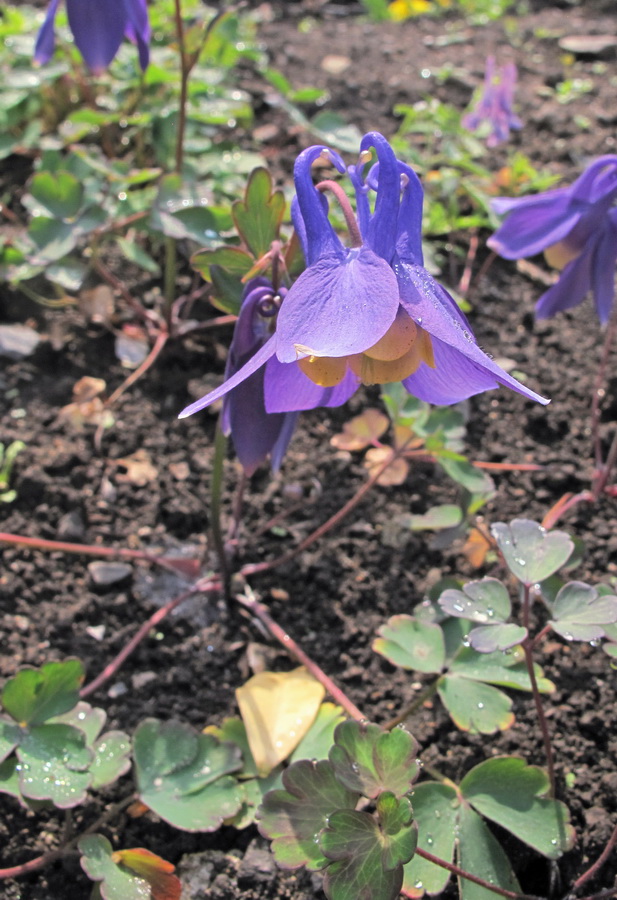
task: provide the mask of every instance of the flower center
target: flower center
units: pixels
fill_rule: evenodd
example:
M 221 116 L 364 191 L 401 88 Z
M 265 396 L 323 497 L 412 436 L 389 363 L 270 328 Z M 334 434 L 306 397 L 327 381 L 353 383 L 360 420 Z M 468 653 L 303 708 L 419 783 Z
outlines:
M 334 387 L 342 381 L 349 367 L 365 385 L 384 384 L 403 380 L 416 371 L 423 361 L 433 369 L 435 365 L 430 335 L 414 322 L 404 310 L 399 309 L 396 318 L 386 333 L 372 346 L 362 353 L 344 357 L 321 357 L 312 355 L 298 361 L 298 365 L 305 375 L 316 384 L 323 387 Z
M 560 271 L 572 260 L 581 254 L 581 247 L 575 247 L 563 240 L 550 246 L 544 250 L 544 256 L 548 264 L 552 267 Z

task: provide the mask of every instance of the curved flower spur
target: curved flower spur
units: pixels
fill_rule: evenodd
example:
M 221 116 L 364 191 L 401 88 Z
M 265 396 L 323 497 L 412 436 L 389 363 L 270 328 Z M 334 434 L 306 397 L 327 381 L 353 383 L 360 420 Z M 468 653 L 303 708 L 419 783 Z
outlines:
M 478 347 L 468 322 L 454 301 L 423 267 L 421 236 L 423 189 L 413 169 L 397 159 L 383 135 L 372 131 L 362 139 L 358 164 L 347 169 L 338 153 L 323 146 L 312 146 L 298 155 L 294 170 L 296 193 L 291 213 L 308 266 L 291 287 L 280 308 L 274 333 L 241 368 L 216 389 L 183 410 L 179 417 L 189 416 L 228 393 L 265 365 L 264 394 L 267 413 L 288 412 L 343 404 L 360 385 L 401 381 L 410 393 L 432 404 L 449 405 L 502 384 L 537 402 L 549 402 L 511 377 Z M 356 216 L 339 183 L 328 180 L 314 186 L 311 171 L 313 163 L 324 155 L 341 174 L 348 173 L 356 193 Z M 333 193 L 344 212 L 352 246 L 344 246 L 329 222 L 327 192 Z M 365 165 L 375 152 L 378 160 L 364 175 Z

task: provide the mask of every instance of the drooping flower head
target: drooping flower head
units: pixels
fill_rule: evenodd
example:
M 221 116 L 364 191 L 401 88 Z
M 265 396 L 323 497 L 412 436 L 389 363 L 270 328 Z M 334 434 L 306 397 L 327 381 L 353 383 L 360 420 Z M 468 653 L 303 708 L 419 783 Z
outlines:
M 137 44 L 141 69 L 145 70 L 149 61 L 149 51 L 150 29 L 146 4 L 146 0 L 66 0 L 68 21 L 77 46 L 87 65 L 95 74 L 99 74 L 109 66 L 125 37 Z M 61 0 L 52 0 L 44 22 L 37 37 L 34 59 L 39 64 L 47 62 L 53 54 L 55 45 L 54 32 L 55 17 Z
M 514 93 L 517 79 L 517 69 L 513 63 L 509 63 L 496 69 L 494 56 L 489 56 L 486 61 L 485 77 L 482 92 L 472 111 L 462 118 L 462 126 L 471 131 L 476 131 L 482 122 L 488 122 L 491 129 L 486 142 L 488 147 L 492 148 L 508 140 L 512 129 L 516 130 L 522 128 L 522 122 L 513 112 Z
M 279 468 L 296 424 L 298 413 L 292 412 L 267 414 L 264 401 L 264 369 L 260 368 L 224 397 L 222 416 L 222 427 L 225 434 L 231 437 L 238 457 L 247 475 L 251 476 L 270 454 L 272 468 L 275 472 Z M 243 367 L 265 342 L 273 330 L 279 306 L 287 291 L 282 287 L 277 293 L 265 278 L 256 278 L 247 284 L 231 344 L 225 374 L 228 379 Z
M 223 385 L 183 411 L 181 417 L 192 414 L 235 388 L 265 364 L 264 389 L 266 411 L 283 412 L 343 404 L 360 385 L 401 381 L 410 393 L 427 402 L 448 405 L 502 384 L 536 401 L 547 402 L 511 377 L 478 347 L 468 323 L 452 298 L 423 268 L 421 247 L 422 187 L 412 168 L 397 159 L 383 135 L 374 132 L 363 136 L 357 165 L 346 168 L 338 153 L 320 145 L 301 152 L 294 168 L 296 195 L 291 212 L 308 266 L 291 287 L 280 308 L 274 333 L 257 353 Z M 312 163 L 323 156 L 342 174 L 348 173 L 356 194 L 356 217 L 342 197 L 352 246 L 344 246 L 329 222 L 326 192 L 341 197 L 341 185 L 330 181 L 313 184 Z M 365 174 L 366 163 L 376 154 L 377 160 Z
M 491 202 L 495 212 L 507 218 L 487 243 L 495 252 L 507 259 L 516 259 L 544 253 L 549 264 L 562 270 L 559 280 L 541 297 L 536 306 L 537 318 L 544 318 L 577 305 L 592 291 L 598 316 L 603 325 L 608 321 L 614 300 L 615 267 L 617 260 L 617 210 L 614 206 L 617 196 L 617 155 L 606 155 L 594 161 L 572 185 L 517 199 L 499 198 Z

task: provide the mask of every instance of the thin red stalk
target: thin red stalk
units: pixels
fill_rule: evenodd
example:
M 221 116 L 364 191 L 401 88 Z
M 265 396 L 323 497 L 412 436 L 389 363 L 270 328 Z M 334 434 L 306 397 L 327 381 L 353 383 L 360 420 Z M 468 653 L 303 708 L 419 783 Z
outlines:
M 93 681 L 83 687 L 80 692 L 80 697 L 86 697 L 93 693 L 97 690 L 116 673 L 121 666 L 147 635 L 153 627 L 157 625 L 182 603 L 195 594 L 200 593 L 208 593 L 220 590 L 221 586 L 219 582 L 215 582 L 209 579 L 198 582 L 162 607 L 155 611 L 140 627 L 133 637 Z
M 53 551 L 110 558 L 128 559 L 152 563 L 178 574 L 178 567 L 170 560 L 141 551 L 124 548 L 112 548 L 94 545 L 86 545 L 50 540 L 0 532 L 0 542 L 45 551 L 55 552 Z
M 271 616 L 267 608 L 251 596 L 237 595 L 235 600 L 247 609 L 263 623 L 272 636 L 276 638 L 288 652 L 298 660 L 319 681 L 338 704 L 343 707 L 352 718 L 362 722 L 366 718 L 347 696 L 299 646 L 291 637 Z
M 166 330 L 161 330 L 157 335 L 154 345 L 149 353 L 142 362 L 109 397 L 105 405 L 108 407 L 114 404 L 124 392 L 143 376 L 154 363 L 166 345 L 169 335 Z
M 157 330 L 160 329 L 160 317 L 155 313 L 145 308 L 139 301 L 135 300 L 122 281 L 115 276 L 97 257 L 93 261 L 93 267 L 98 273 L 112 288 L 120 293 L 127 304 L 133 311 L 137 315 L 151 327 L 154 326 Z
M 420 848 L 416 848 L 416 855 L 427 860 L 434 864 L 446 869 L 453 874 L 479 885 L 501 896 L 514 900 L 542 900 L 534 895 L 522 894 L 498 887 L 485 881 L 477 876 L 465 871 L 452 863 L 447 862 Z
M 595 863 L 592 864 L 587 871 L 582 874 L 575 882 L 572 889 L 572 893 L 576 891 L 595 875 L 608 859 L 617 844 L 617 824 L 611 835 L 607 844 Z
M 564 495 L 547 513 L 544 517 L 542 523 L 543 527 L 548 530 L 552 528 L 563 515 L 581 502 L 594 502 L 595 500 L 593 493 L 587 490 L 576 494 L 569 493 Z
M 340 184 L 330 179 L 327 179 L 316 185 L 316 189 L 321 192 L 331 191 L 336 198 L 343 213 L 353 247 L 362 247 L 362 239 L 357 221 L 353 212 L 349 199 Z
M 19 877 L 39 870 L 50 864 L 60 857 L 64 856 L 66 852 L 65 848 L 51 851 L 22 864 L 7 868 L 0 869 L 0 880 Z
M 246 565 L 240 570 L 240 574 L 246 577 L 264 572 L 285 564 L 293 559 L 306 548 L 319 539 L 338 524 L 358 504 L 377 482 L 386 470 L 394 461 L 405 453 L 406 443 L 394 451 L 392 456 L 383 463 L 369 479 L 343 507 L 329 519 L 310 534 L 293 549 L 272 561 Z
M 605 381 L 607 368 L 613 341 L 617 330 L 617 307 L 613 312 L 606 331 L 603 344 L 601 357 L 593 388 L 591 411 L 591 428 L 596 467 L 599 471 L 603 468 L 602 449 L 600 435 L 600 399 L 602 386 Z
M 458 285 L 458 293 L 464 298 L 466 297 L 470 287 L 471 277 L 474 263 L 476 256 L 479 243 L 477 229 L 473 229 L 467 254 L 464 270 Z
M 522 643 L 534 701 L 539 725 L 543 740 L 550 785 L 550 797 L 555 797 L 555 777 L 553 753 L 548 727 L 534 668 L 533 651 L 533 642 L 529 635 L 530 623 L 530 586 L 525 583 L 523 602 L 523 624 L 529 634 Z
M 181 0 L 175 0 L 175 24 L 180 64 L 180 75 L 181 73 L 176 147 L 175 168 L 178 174 L 182 173 L 184 150 L 184 139 L 186 124 L 186 108 L 188 93 L 188 80 L 190 72 L 190 67 L 186 52 L 184 37 L 184 27 L 182 17 Z
M 594 499 L 598 500 L 605 489 L 612 470 L 617 460 L 617 429 L 614 434 L 608 454 L 605 462 L 598 473 L 593 488 Z

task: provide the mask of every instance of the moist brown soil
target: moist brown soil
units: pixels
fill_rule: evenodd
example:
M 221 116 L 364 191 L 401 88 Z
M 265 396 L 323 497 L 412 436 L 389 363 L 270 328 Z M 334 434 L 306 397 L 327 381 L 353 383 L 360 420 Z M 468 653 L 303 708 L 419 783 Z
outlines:
M 2 321 L 32 321 L 48 339 L 28 358 L 2 364 L 3 442 L 20 439 L 27 443 L 15 472 L 16 501 L 1 508 L 3 530 L 36 537 L 150 550 L 176 550 L 209 559 L 209 491 L 215 415 L 209 412 L 178 422 L 176 413 L 222 376 L 229 331 L 170 345 L 152 370 L 121 398 L 98 451 L 91 425 L 79 432 L 58 417 L 81 376 L 104 378 L 111 392 L 127 376 L 114 354 L 113 335 L 72 311 L 45 311 L 0 287 Z M 359 4 L 307 1 L 272 4 L 260 32 L 263 46 L 294 87 L 326 87 L 331 108 L 362 129 L 394 134 L 398 123 L 392 106 L 434 96 L 464 108 L 481 77 L 487 53 L 514 60 L 519 68 L 518 110 L 525 127 L 512 140 L 535 164 L 572 179 L 591 156 L 615 151 L 616 50 L 565 63 L 557 39 L 568 34 L 615 34 L 612 2 L 530 3 L 528 13 L 473 28 L 452 16 L 376 25 L 361 17 Z M 427 463 L 414 467 L 403 487 L 375 488 L 336 529 L 284 567 L 253 578 L 250 584 L 278 621 L 374 722 L 385 722 L 413 699 L 423 678 L 395 669 L 370 649 L 376 630 L 391 614 L 409 612 L 441 575 L 477 576 L 457 546 L 437 551 L 426 534 L 405 533 L 395 548 L 382 537 L 397 515 L 454 499 L 454 487 Z M 603 336 L 589 303 L 547 322 L 535 323 L 532 310 L 543 283 L 497 259 L 470 293 L 472 321 L 480 344 L 497 357 L 512 360 L 533 388 L 553 399 L 548 409 L 533 405 L 505 389 L 471 399 L 467 455 L 482 461 L 540 464 L 541 472 L 498 474 L 496 498 L 483 510 L 484 524 L 523 516 L 539 520 L 564 493 L 585 490 L 593 473 L 588 414 Z M 88 558 L 13 548 L 3 549 L 0 602 L 0 677 L 7 678 L 21 667 L 77 655 L 92 678 L 115 656 L 154 607 L 182 589 L 168 577 L 136 564 L 129 582 L 96 589 L 86 569 Z M 546 699 L 561 795 L 571 810 L 578 843 L 554 867 L 511 838 L 506 845 L 525 892 L 561 896 L 602 851 L 617 818 L 617 744 L 614 670 L 600 649 L 551 641 L 540 659 L 557 690 Z M 251 674 L 246 648 L 258 644 L 269 668 L 289 668 L 290 657 L 234 606 L 213 599 L 184 607 L 150 634 L 112 680 L 91 699 L 108 711 L 108 726 L 132 731 L 145 716 L 175 717 L 201 727 L 237 713 L 233 691 Z M 354 414 L 378 401 L 375 390 L 359 392 L 345 408 L 304 413 L 280 474 L 257 473 L 247 494 L 238 563 L 276 558 L 336 512 L 367 479 L 360 455 L 333 451 L 328 439 Z M 120 816 L 105 831 L 117 847 L 144 846 L 180 866 L 186 898 L 307 900 L 322 897 L 317 876 L 279 872 L 255 828 L 196 835 L 179 832 L 150 816 L 134 819 Z M 539 766 L 545 762 L 529 695 L 513 694 L 516 724 L 491 738 L 456 731 L 441 706 L 427 704 L 408 726 L 420 742 L 424 759 L 454 781 L 489 755 L 514 753 Z M 576 577 L 594 583 L 617 573 L 617 516 L 614 499 L 577 507 L 562 524 L 587 547 Z M 281 178 L 311 137 L 286 119 L 257 72 L 245 73 L 254 98 L 256 128 L 243 141 L 263 152 Z M 18 865 L 54 846 L 62 827 L 61 816 L 26 813 L 0 794 L 0 866 Z M 36 875 L 0 885 L 0 896 L 9 900 L 88 898 L 91 886 L 72 856 Z M 592 79 L 593 91 L 561 106 L 541 91 L 569 77 Z M 607 442 L 617 415 L 617 384 L 614 354 L 601 415 Z M 120 461 L 143 450 L 156 470 L 151 480 L 136 484 Z M 87 827 L 105 804 L 130 790 L 127 778 L 76 818 L 75 828 Z M 262 525 L 301 497 L 307 501 L 285 520 L 285 532 L 259 531 Z M 585 890 L 606 890 L 616 881 L 617 859 L 613 856 Z M 342 77 L 328 74 L 322 60 L 333 53 L 351 60 Z M 226 465 L 228 509 L 240 471 L 231 457 Z M 462 263 L 455 254 L 442 279 L 455 288 Z M 454 68 L 450 78 L 421 77 L 448 64 Z M 482 234 L 476 267 L 487 257 Z M 576 119 L 583 115 L 592 123 L 584 131 Z M 502 165 L 506 155 L 497 150 L 493 166 Z M 444 44 L 456 32 L 463 39 Z

